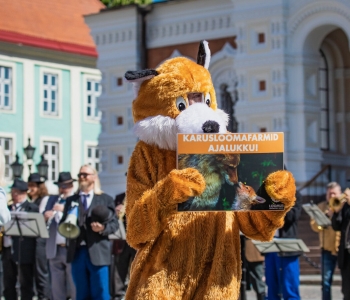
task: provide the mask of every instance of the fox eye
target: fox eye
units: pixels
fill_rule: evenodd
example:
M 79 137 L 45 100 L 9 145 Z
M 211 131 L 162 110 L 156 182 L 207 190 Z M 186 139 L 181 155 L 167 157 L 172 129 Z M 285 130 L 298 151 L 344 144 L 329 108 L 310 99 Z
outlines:
M 186 109 L 187 105 L 187 103 L 185 99 L 181 96 L 179 96 L 178 98 L 177 96 L 176 102 L 176 106 L 180 112 L 181 111 L 182 111 Z
M 210 108 L 211 102 L 211 100 L 210 93 L 206 93 L 205 98 L 205 104 L 207 104 Z

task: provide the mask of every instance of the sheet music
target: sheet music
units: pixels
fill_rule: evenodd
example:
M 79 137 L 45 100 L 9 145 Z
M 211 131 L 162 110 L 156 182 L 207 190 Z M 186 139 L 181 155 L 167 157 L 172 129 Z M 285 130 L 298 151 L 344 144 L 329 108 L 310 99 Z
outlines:
M 314 219 L 317 225 L 322 227 L 326 227 L 331 226 L 331 221 L 320 209 L 317 205 L 308 203 L 308 204 L 301 205 L 305 211 L 310 217 L 310 218 Z
M 46 227 L 43 215 L 39 213 L 34 213 L 19 211 L 11 211 L 11 220 L 7 223 L 4 226 L 5 235 L 10 236 L 20 236 L 20 235 L 28 237 L 37 237 L 48 238 L 49 236 Z
M 259 251 L 260 253 L 285 252 L 310 252 L 310 251 L 303 241 L 300 239 L 276 238 L 269 242 L 265 242 L 253 241 L 253 243 Z

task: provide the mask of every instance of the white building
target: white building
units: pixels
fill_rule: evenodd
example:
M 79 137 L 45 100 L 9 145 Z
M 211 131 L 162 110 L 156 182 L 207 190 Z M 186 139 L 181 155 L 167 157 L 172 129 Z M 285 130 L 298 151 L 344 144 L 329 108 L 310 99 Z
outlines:
M 238 102 L 232 105 L 239 132 L 274 131 L 285 131 L 285 165 L 293 172 L 299 187 L 311 178 L 326 165 L 332 165 L 331 179 L 338 181 L 345 187 L 350 163 L 350 143 L 347 139 L 350 116 L 350 0 L 320 0 L 223 0 L 189 0 L 155 4 L 146 17 L 148 68 L 155 68 L 167 58 L 180 55 L 195 59 L 199 40 L 208 39 L 212 54 L 210 69 L 220 104 L 222 90 L 233 99 L 238 95 Z M 103 150 L 101 179 L 106 193 L 115 194 L 125 190 L 125 174 L 136 139 L 132 132 L 133 123 L 131 108 L 133 97 L 132 87 L 124 81 L 123 76 L 126 71 L 140 69 L 141 45 L 140 30 L 142 22 L 136 6 L 127 6 L 119 9 L 109 10 L 86 17 L 99 54 L 97 65 L 102 73 L 103 91 L 99 102 L 102 113 L 102 132 L 99 138 L 99 147 Z

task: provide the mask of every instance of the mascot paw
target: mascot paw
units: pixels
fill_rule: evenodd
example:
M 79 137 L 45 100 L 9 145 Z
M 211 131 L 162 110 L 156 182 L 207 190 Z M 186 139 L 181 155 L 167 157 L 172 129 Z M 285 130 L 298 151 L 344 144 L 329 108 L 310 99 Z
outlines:
M 196 169 L 192 168 L 188 168 L 180 170 L 172 170 L 169 175 L 172 182 L 174 191 L 175 197 L 173 197 L 174 203 L 180 203 L 186 201 L 189 197 L 193 197 L 201 195 L 205 189 L 206 185 L 203 177 Z
M 289 203 L 295 201 L 295 197 L 296 191 L 295 181 L 293 175 L 289 171 L 281 170 L 270 174 L 266 179 L 264 183 L 265 183 L 265 189 L 267 193 L 272 199 L 280 201 L 283 203 Z

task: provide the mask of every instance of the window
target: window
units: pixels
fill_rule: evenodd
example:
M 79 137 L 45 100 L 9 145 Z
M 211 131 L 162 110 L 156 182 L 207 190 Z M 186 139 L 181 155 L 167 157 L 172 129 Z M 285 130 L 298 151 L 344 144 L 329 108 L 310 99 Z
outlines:
M 97 105 L 97 98 L 100 96 L 101 92 L 101 86 L 99 81 L 91 79 L 88 79 L 86 83 L 86 95 L 87 99 L 86 100 L 86 116 L 90 119 L 95 119 L 99 118 L 99 113 Z
M 13 143 L 12 138 L 8 138 L 0 137 L 0 146 L 2 146 L 4 152 L 5 160 L 5 178 L 9 180 L 12 178 L 12 170 L 10 164 L 12 163 L 13 151 Z
M 48 142 L 44 142 L 44 154 L 49 166 L 48 171 L 48 179 L 49 181 L 53 181 L 57 179 L 58 178 L 59 166 L 59 146 L 58 142 L 50 142 L 46 141 Z
M 95 168 L 97 172 L 101 172 L 100 154 L 100 150 L 95 146 L 88 146 L 87 149 L 87 164 L 88 164 Z
M 329 98 L 328 75 L 328 65 L 327 60 L 323 52 L 320 49 L 321 57 L 319 68 L 319 86 L 320 108 L 321 108 L 320 115 L 320 128 L 321 150 L 328 151 L 330 147 L 329 126 Z
M 121 116 L 117 116 L 116 119 L 116 125 L 118 126 L 123 125 L 123 117 Z
M 259 91 L 265 91 L 266 89 L 266 81 L 264 80 L 260 80 L 259 83 Z
M 43 75 L 43 91 L 42 89 L 43 97 L 43 113 L 46 115 L 58 115 L 58 75 L 55 74 L 45 73 Z
M 263 128 L 260 128 L 260 132 L 267 132 L 267 129 L 265 127 L 261 127 Z
M 258 44 L 264 44 L 265 42 L 265 34 L 263 33 L 258 33 Z
M 119 77 L 117 79 L 117 86 L 122 86 L 123 84 L 123 78 Z
M 12 68 L 8 67 L 0 66 L 0 109 L 8 110 L 12 109 Z
M 116 153 L 114 153 L 113 158 L 113 167 L 116 169 L 118 169 L 123 166 L 124 162 L 124 156 L 120 154 Z

